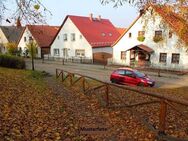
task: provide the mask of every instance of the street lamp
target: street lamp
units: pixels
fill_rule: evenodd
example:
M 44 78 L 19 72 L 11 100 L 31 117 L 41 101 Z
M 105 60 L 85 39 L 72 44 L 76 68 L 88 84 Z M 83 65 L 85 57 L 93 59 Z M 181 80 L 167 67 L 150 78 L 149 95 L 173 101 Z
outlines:
M 29 41 L 31 50 L 29 51 L 31 51 L 30 55 L 31 54 L 32 65 L 32 69 L 34 72 L 34 56 L 33 43 L 33 38 L 31 37 L 29 37 Z

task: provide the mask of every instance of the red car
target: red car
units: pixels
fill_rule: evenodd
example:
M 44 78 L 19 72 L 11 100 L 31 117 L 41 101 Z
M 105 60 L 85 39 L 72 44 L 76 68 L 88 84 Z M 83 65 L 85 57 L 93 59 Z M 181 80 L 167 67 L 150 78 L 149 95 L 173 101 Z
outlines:
M 155 85 L 155 81 L 151 79 L 151 78 L 146 75 L 145 74 L 133 69 L 129 68 L 120 68 L 116 70 L 111 74 L 110 81 L 113 83 L 126 84 L 131 85 L 142 86 L 149 87 L 147 86 L 153 87 Z

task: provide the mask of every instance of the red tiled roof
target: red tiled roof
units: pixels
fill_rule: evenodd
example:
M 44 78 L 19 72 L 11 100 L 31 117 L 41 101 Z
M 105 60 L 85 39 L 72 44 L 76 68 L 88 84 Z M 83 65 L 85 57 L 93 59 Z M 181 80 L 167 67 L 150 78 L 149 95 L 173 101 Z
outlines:
M 117 31 L 121 34 L 120 35 L 124 33 L 125 32 L 127 28 L 120 28 L 116 27 Z
M 144 50 L 149 53 L 152 53 L 154 50 L 147 46 L 142 44 L 135 46 L 138 47 L 143 50 Z
M 50 45 L 54 37 L 58 31 L 59 27 L 57 26 L 40 25 L 27 25 L 28 28 L 34 38 L 39 46 L 40 47 L 50 47 Z
M 96 18 L 92 20 L 91 21 L 89 17 L 73 16 L 68 16 L 83 35 L 93 48 L 94 47 L 98 47 L 111 46 L 117 39 L 120 35 L 119 33 L 113 25 L 108 19 L 104 19 L 98 20 Z
M 147 46 L 142 44 L 138 45 L 137 45 L 127 50 L 130 50 L 134 48 L 139 48 L 149 53 L 155 52 L 154 51 L 154 50 Z
M 188 22 L 184 19 L 177 13 L 173 12 L 171 8 L 168 6 L 162 5 L 164 6 L 151 5 L 154 10 L 166 21 L 169 25 L 177 34 L 183 41 L 185 41 L 186 44 L 188 44 Z

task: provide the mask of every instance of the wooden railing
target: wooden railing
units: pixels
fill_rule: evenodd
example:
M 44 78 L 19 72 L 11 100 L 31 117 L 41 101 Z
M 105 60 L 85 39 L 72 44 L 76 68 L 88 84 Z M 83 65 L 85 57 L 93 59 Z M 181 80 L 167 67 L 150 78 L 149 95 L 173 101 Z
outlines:
M 132 87 L 124 86 L 106 82 L 87 76 L 82 75 L 77 73 L 73 73 L 66 71 L 58 69 L 56 69 L 56 78 L 61 78 L 62 83 L 66 80 L 68 80 L 71 87 L 75 85 L 79 82 L 79 88 L 83 93 L 87 95 L 94 94 L 96 90 L 101 90 L 104 95 L 103 98 L 105 102 L 105 106 L 109 108 L 126 108 L 137 115 L 137 116 L 141 116 L 135 112 L 133 107 L 137 107 L 152 104 L 159 104 L 159 115 L 158 119 L 160 124 L 156 126 L 159 127 L 154 131 L 160 136 L 166 136 L 165 129 L 166 131 L 166 125 L 168 114 L 166 113 L 170 110 L 167 107 L 171 108 L 172 110 L 178 112 L 181 117 L 185 119 L 185 125 L 184 125 L 187 129 L 188 131 L 188 122 L 186 124 L 186 121 L 188 121 L 188 102 L 187 100 L 180 99 L 176 99 L 168 96 L 162 95 L 158 93 L 150 92 L 140 87 Z M 147 101 L 141 100 L 141 102 L 137 102 L 132 104 L 130 100 L 129 104 L 125 103 L 125 102 L 123 98 L 119 97 L 117 93 L 115 92 L 116 94 L 111 93 L 114 89 L 127 91 L 127 94 L 131 92 L 139 96 L 144 99 L 148 99 Z M 88 86 L 88 84 L 90 80 L 95 81 L 98 83 L 96 86 Z M 117 101 L 117 98 L 119 103 L 121 103 L 121 105 L 117 105 L 113 104 L 113 101 Z M 142 120 L 144 118 L 140 117 L 141 121 Z M 172 138 L 170 139 L 177 140 L 175 139 L 177 138 Z M 184 107 L 180 109 L 181 105 L 182 106 Z M 134 97 L 134 94 L 130 96 Z M 128 101 L 128 99 L 125 99 L 126 100 Z M 182 140 L 184 141 L 184 139 L 181 139 Z M 146 122 L 145 119 L 144 122 Z M 135 97 L 134 100 L 136 99 Z

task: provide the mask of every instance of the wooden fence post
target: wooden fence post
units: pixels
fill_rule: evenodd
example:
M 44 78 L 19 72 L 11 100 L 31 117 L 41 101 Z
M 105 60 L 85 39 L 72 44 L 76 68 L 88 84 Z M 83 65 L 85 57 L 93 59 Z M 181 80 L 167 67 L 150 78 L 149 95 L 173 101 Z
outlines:
M 83 88 L 82 86 L 84 93 L 85 91 L 85 78 L 83 76 L 82 80 L 83 78 L 82 83 L 82 84 Z
M 64 65 L 64 58 L 62 58 L 62 65 Z
M 62 81 L 63 83 L 64 76 L 64 72 L 62 70 L 62 75 L 61 79 L 62 77 Z
M 107 83 L 106 86 L 106 91 L 105 89 L 106 97 L 106 105 L 108 108 L 109 104 L 109 87 Z
M 56 78 L 58 78 L 58 69 L 56 69 Z
M 165 125 L 166 121 L 167 109 L 167 104 L 163 98 L 160 103 L 160 108 L 159 123 L 159 134 L 165 134 Z
M 158 77 L 161 77 L 161 69 L 158 69 Z
M 72 86 L 73 82 L 73 74 L 71 73 L 69 73 L 70 79 L 70 86 Z
M 44 63 L 44 54 L 42 58 L 42 63 Z

